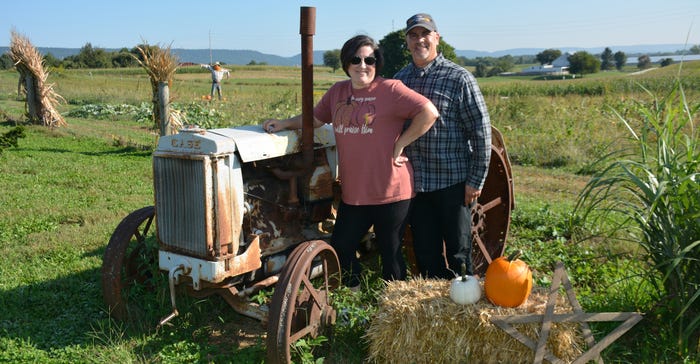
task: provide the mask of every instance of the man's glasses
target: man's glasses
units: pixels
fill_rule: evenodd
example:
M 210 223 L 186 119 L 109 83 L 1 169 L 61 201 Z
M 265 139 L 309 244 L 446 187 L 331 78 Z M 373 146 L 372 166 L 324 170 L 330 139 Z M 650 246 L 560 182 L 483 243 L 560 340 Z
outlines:
M 369 66 L 375 65 L 376 61 L 376 58 L 371 56 L 365 57 L 364 59 L 360 57 L 355 56 L 351 58 L 350 63 L 354 65 L 358 65 L 364 60 L 364 63 Z

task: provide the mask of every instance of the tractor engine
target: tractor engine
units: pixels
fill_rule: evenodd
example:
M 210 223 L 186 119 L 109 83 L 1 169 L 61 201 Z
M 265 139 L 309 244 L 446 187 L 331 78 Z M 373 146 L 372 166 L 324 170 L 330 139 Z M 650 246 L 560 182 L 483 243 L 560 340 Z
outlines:
M 179 134 L 161 137 L 153 157 L 153 168 L 156 220 L 160 269 L 168 271 L 180 265 L 192 280 L 193 289 L 198 290 L 205 285 L 237 284 L 242 279 L 256 281 L 277 273 L 285 262 L 288 251 L 301 241 L 326 238 L 329 234 L 323 227 L 334 218 L 334 202 L 336 194 L 336 149 L 332 127 L 328 125 L 314 130 L 313 164 L 304 163 L 301 151 L 301 130 L 271 134 L 264 132 L 259 125 L 206 130 L 195 127 L 181 130 Z M 242 278 L 241 273 L 254 272 Z

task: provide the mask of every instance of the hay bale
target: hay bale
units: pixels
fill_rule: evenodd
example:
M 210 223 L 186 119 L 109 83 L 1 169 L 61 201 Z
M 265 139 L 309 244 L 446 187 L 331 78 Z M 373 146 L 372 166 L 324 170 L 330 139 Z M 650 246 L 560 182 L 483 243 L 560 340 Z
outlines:
M 408 281 L 390 281 L 379 300 L 380 306 L 364 336 L 369 343 L 369 361 L 387 363 L 533 363 L 535 353 L 524 345 L 490 322 L 490 316 L 501 315 L 544 314 L 548 291 L 535 287 L 526 303 L 516 308 L 505 308 L 493 305 L 484 296 L 474 305 L 458 305 L 449 298 L 450 282 L 445 280 L 415 279 Z M 569 362 L 581 355 L 584 343 L 578 325 L 574 323 L 553 323 L 548 340 L 548 349 L 561 359 Z M 512 325 L 521 332 L 537 342 L 541 323 Z M 566 313 L 572 310 L 562 308 L 563 300 L 561 297 L 555 309 L 555 313 Z

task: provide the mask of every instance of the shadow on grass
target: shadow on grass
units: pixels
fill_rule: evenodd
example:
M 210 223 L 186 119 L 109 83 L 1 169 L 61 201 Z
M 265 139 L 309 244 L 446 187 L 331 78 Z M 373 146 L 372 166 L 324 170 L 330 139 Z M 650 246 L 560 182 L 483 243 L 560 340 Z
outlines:
M 93 323 L 108 316 L 101 302 L 100 274 L 99 269 L 89 269 L 74 274 L 64 275 L 51 280 L 39 281 L 0 291 L 0 329 L 3 337 L 29 342 L 38 349 L 48 351 L 86 343 Z M 14 266 L 19 270 L 26 269 L 30 275 L 32 271 L 43 267 L 27 267 L 24 262 L 19 262 Z M 87 254 L 85 259 L 89 259 L 101 253 L 95 251 Z M 31 260 L 28 264 L 41 265 L 41 258 Z M 54 259 L 50 255 L 43 259 Z
M 75 153 L 88 156 L 117 156 L 150 157 L 152 156 L 152 150 L 144 150 L 133 147 L 125 147 L 118 149 L 113 149 L 105 151 L 77 151 L 68 149 L 52 148 L 28 148 L 18 147 L 13 150 L 28 152 L 65 153 Z
M 93 358 L 95 362 L 104 362 L 104 358 L 114 357 L 114 353 L 127 350 L 130 357 L 148 361 L 155 360 L 182 362 L 239 362 L 235 358 L 247 358 L 242 362 L 260 363 L 264 361 L 265 349 L 264 343 L 266 329 L 261 322 L 239 315 L 220 297 L 216 295 L 202 299 L 191 297 L 178 290 L 177 301 L 180 314 L 159 330 L 157 326 L 160 319 L 172 311 L 167 285 L 139 293 L 146 314 L 137 321 L 117 321 L 110 316 L 102 297 L 101 268 L 93 268 L 47 280 L 34 282 L 9 289 L 0 290 L 0 346 L 5 350 L 0 358 L 49 358 L 61 360 L 88 357 L 97 351 L 103 358 Z M 57 259 L 60 253 L 52 252 L 45 257 L 17 263 L 17 270 L 30 264 L 41 265 L 40 261 Z M 102 248 L 86 252 L 77 258 L 81 260 L 93 260 L 98 256 L 101 262 L 104 252 Z M 58 270 L 53 261 L 45 269 Z

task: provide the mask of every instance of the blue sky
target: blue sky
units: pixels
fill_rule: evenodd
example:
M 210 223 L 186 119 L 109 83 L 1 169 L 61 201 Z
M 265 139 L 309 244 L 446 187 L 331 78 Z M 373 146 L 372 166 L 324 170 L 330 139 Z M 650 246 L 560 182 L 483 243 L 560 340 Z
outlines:
M 442 1 L 388 0 L 303 1 L 289 0 L 210 1 L 100 0 L 87 1 L 67 0 L 34 0 L 30 2 L 4 1 L 0 7 L 0 46 L 9 46 L 12 29 L 24 35 L 37 47 L 58 47 L 79 48 L 88 43 L 101 48 L 131 48 L 144 42 L 177 48 L 204 49 L 245 49 L 283 56 L 291 56 L 300 53 L 299 20 L 300 6 L 316 7 L 316 34 L 313 40 L 315 50 L 339 49 L 345 40 L 356 34 L 367 34 L 379 40 L 389 33 L 404 27 L 406 18 L 417 12 L 426 12 L 433 15 L 443 39 L 459 50 L 495 51 L 516 48 L 607 47 L 652 44 L 700 44 L 700 0 L 633 0 L 544 1 L 452 0 Z

